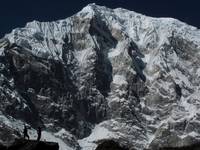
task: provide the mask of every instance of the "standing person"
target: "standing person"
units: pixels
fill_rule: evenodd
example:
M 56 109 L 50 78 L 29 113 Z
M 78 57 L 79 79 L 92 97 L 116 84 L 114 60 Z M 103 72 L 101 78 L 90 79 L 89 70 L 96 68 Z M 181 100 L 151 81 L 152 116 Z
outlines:
M 38 137 L 37 136 L 37 141 L 40 141 L 41 137 L 41 131 L 42 133 L 41 128 L 42 127 L 38 127 L 37 131 Z
M 24 135 L 24 139 L 26 139 L 26 136 L 29 141 L 28 129 L 26 125 L 24 123 L 24 128 L 23 133 Z

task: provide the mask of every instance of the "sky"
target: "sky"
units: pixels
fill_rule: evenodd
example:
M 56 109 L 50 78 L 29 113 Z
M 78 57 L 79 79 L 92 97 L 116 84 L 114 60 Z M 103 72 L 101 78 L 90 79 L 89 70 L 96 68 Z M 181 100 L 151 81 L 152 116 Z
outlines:
M 78 12 L 89 3 L 95 3 L 99 5 L 106 6 L 110 8 L 117 8 L 119 7 L 124 8 L 153 17 L 172 17 L 180 20 L 194 26 L 200 28 L 200 10 L 199 8 L 200 4 L 200 0 L 1 0 L 0 9 L 0 38 L 3 37 L 6 33 L 10 33 L 14 28 L 20 27 L 24 27 L 26 23 L 34 20 L 43 21 L 53 21 L 66 18 Z

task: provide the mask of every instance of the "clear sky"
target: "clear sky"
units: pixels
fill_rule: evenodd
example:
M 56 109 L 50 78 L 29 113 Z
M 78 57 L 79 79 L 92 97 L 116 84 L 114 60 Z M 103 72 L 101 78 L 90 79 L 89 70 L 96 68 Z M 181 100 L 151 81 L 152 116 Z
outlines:
M 112 8 L 120 7 L 135 11 L 149 16 L 160 17 L 171 17 L 176 18 L 196 27 L 200 28 L 200 0 L 1 0 L 0 7 L 0 37 L 2 37 L 5 33 L 9 33 L 13 29 L 17 27 L 23 27 L 26 23 L 34 20 L 45 21 L 51 21 L 66 18 L 81 10 L 85 6 L 90 3 L 94 3 Z

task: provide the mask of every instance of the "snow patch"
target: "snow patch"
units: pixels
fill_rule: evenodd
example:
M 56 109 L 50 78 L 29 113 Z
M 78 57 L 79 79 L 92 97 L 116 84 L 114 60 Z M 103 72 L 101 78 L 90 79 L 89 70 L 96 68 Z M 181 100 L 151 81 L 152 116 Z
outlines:
M 40 139 L 52 142 L 57 142 L 59 145 L 59 150 L 73 150 L 73 149 L 66 145 L 65 142 L 62 142 L 64 141 L 59 138 L 55 137 L 52 133 L 45 131 L 43 131 L 42 134 L 42 138 Z
M 119 85 L 128 84 L 125 77 L 122 75 L 115 75 L 113 78 L 113 83 Z
M 90 136 L 80 140 L 78 140 L 80 147 L 81 145 L 82 150 L 93 150 L 98 146 L 95 143 L 96 141 L 106 139 L 117 138 L 117 136 L 115 134 L 104 127 L 103 127 L 100 125 L 96 125 L 92 132 Z
M 75 51 L 74 54 L 75 57 L 81 66 L 82 65 L 87 64 L 87 60 L 88 56 L 92 53 L 92 50 L 90 49 L 86 49 L 79 51 Z
M 118 56 L 121 54 L 125 51 L 124 47 L 126 47 L 125 44 L 127 43 L 123 42 L 119 42 L 117 45 L 117 47 L 115 48 L 110 49 L 109 54 L 108 52 L 108 57 L 111 58 Z

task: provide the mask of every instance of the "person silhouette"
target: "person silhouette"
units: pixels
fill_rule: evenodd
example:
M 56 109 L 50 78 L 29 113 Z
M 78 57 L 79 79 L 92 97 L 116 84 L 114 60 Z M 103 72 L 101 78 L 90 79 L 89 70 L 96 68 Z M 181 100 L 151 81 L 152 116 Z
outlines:
M 27 136 L 28 141 L 30 137 L 29 137 L 28 133 L 28 129 L 26 125 L 24 123 L 24 131 L 23 129 L 24 138 L 25 140 Z
M 41 137 L 41 131 L 42 133 L 41 128 L 42 127 L 38 127 L 37 131 L 38 137 L 37 136 L 37 141 L 40 141 Z

